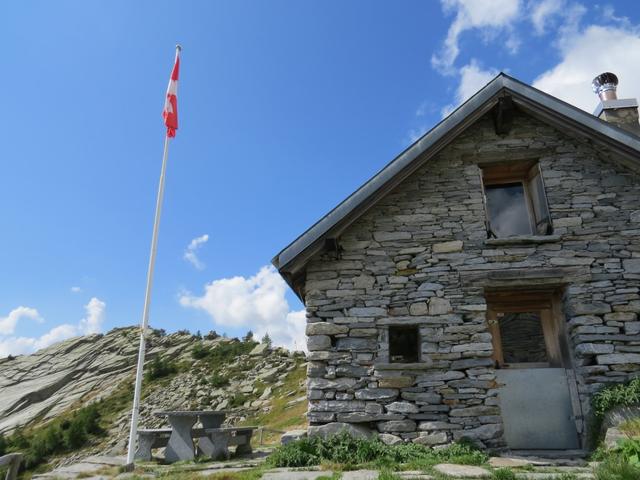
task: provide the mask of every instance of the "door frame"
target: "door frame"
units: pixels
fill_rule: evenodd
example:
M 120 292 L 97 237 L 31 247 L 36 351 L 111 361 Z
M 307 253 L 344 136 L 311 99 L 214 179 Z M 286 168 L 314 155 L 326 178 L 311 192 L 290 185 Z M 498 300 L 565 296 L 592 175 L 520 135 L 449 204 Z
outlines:
M 584 446 L 584 419 L 575 376 L 566 328 L 566 320 L 562 306 L 563 292 L 561 288 L 537 288 L 523 289 L 494 288 L 485 290 L 485 297 L 487 305 L 486 317 L 489 331 L 492 336 L 493 353 L 492 357 L 495 362 L 496 368 L 514 368 L 523 367 L 528 364 L 505 364 L 502 346 L 502 341 L 499 323 L 499 313 L 516 313 L 539 312 L 548 360 L 548 364 L 530 364 L 530 368 L 540 367 L 565 368 L 574 420 L 579 441 Z

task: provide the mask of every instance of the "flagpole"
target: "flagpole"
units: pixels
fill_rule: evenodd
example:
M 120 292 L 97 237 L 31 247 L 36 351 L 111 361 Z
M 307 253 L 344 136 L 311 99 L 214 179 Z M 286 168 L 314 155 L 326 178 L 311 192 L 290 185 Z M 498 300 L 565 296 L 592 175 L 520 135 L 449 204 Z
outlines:
M 140 334 L 140 340 L 135 383 L 134 396 L 127 457 L 127 465 L 134 465 L 135 446 L 136 442 L 142 379 L 143 372 L 150 303 L 157 246 L 158 234 L 164 193 L 165 177 L 168 154 L 169 140 L 169 135 L 165 135 L 164 150 L 159 184 L 157 196 L 154 222 L 151 245 L 151 250 L 148 268 L 144 303 Z

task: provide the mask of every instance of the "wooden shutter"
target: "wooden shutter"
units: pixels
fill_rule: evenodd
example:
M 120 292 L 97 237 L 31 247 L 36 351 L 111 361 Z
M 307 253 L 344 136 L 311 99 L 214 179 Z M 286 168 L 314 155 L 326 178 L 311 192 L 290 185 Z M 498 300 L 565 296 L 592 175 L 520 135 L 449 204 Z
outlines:
M 551 233 L 551 220 L 543 181 L 538 163 L 529 170 L 527 186 L 534 215 L 535 226 L 535 230 L 534 234 L 545 235 Z

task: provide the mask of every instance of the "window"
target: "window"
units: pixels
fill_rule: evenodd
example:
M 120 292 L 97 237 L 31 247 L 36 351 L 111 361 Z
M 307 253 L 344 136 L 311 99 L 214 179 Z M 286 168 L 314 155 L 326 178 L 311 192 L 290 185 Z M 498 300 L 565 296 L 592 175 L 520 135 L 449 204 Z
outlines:
M 513 312 L 511 313 L 498 313 L 497 317 L 502 345 L 503 362 L 507 364 L 520 363 L 548 363 L 545 341 L 541 321 L 540 312 Z
M 543 182 L 539 167 L 536 162 L 516 162 L 507 164 L 494 164 L 482 167 L 482 177 L 487 217 L 487 230 L 489 237 L 505 237 L 521 235 L 547 235 L 552 233 L 550 218 Z
M 420 353 L 419 330 L 418 326 L 389 326 L 389 355 L 390 363 L 418 363 L 420 358 Z
M 493 345 L 493 357 L 498 367 L 519 368 L 559 367 L 567 363 L 567 350 L 560 304 L 561 294 L 556 291 L 494 291 L 486 294 L 488 307 L 487 317 Z

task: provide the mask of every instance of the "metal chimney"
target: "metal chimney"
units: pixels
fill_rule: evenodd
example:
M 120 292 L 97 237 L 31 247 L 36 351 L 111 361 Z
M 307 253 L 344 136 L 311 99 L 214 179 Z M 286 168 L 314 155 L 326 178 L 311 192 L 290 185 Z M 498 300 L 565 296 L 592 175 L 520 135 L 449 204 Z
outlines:
M 599 75 L 593 79 L 592 84 L 593 91 L 598 95 L 601 101 L 616 100 L 617 96 L 616 92 L 618 83 L 618 79 L 616 75 L 610 72 L 606 72 Z
M 594 115 L 600 119 L 616 125 L 636 135 L 640 135 L 640 128 L 638 107 L 638 103 L 635 98 L 617 99 L 617 91 L 618 79 L 616 75 L 610 72 L 606 72 L 599 75 L 593 79 L 592 84 L 593 91 L 597 94 L 600 100 L 599 104 L 594 111 Z

